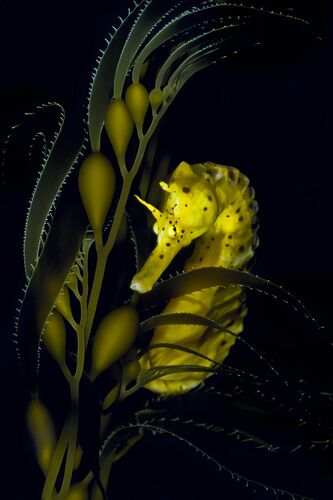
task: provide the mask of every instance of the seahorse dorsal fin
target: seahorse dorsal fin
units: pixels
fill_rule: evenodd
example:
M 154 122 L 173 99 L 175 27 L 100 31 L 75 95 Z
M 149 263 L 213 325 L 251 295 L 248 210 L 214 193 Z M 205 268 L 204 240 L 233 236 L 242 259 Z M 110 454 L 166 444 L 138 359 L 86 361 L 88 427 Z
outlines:
M 160 211 L 151 204 L 145 201 L 137 195 L 134 195 L 136 199 L 148 209 L 152 214 L 156 220 L 162 215 Z

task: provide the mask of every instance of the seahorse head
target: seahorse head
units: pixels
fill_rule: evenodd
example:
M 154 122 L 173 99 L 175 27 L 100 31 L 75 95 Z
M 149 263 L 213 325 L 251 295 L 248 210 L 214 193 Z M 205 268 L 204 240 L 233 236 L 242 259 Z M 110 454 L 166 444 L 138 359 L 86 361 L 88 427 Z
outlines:
M 213 178 L 204 165 L 200 164 L 191 165 L 183 161 L 178 166 L 173 173 L 168 184 L 164 182 L 159 183 L 161 187 L 167 194 L 164 204 L 161 211 L 137 196 L 138 200 L 150 210 L 155 219 L 153 229 L 157 236 L 157 244 L 142 268 L 134 277 L 131 284 L 131 288 L 141 293 L 148 292 L 179 251 L 207 231 L 212 225 L 217 217 L 218 207 L 213 184 Z

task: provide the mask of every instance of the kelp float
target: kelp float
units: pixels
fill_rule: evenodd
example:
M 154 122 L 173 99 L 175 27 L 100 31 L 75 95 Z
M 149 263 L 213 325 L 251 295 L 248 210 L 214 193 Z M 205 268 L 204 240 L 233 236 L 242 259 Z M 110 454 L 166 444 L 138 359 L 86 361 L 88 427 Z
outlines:
M 204 395 L 213 380 L 226 378 L 229 386 L 215 394 L 218 400 L 239 395 L 240 379 L 245 393 L 261 393 L 265 412 L 272 378 L 277 380 L 308 416 L 310 411 L 297 391 L 293 391 L 263 355 L 251 346 L 249 338 L 240 336 L 246 315 L 245 288 L 261 291 L 291 305 L 306 316 L 315 328 L 320 328 L 300 302 L 282 288 L 254 275 L 246 269 L 257 245 L 257 205 L 247 177 L 237 169 L 209 162 L 190 164 L 185 161 L 166 172 L 165 165 L 147 161 L 150 146 L 156 146 L 157 127 L 178 93 L 192 76 L 206 67 L 264 42 L 266 34 L 280 36 L 280 28 L 311 30 L 311 24 L 291 9 L 282 10 L 248 2 L 147 0 L 134 3 L 113 33 L 97 62 L 89 92 L 87 120 L 81 133 L 71 139 L 72 127 L 60 105 L 48 102 L 43 108 L 55 108 L 59 114 L 59 127 L 51 141 L 43 141 L 42 166 L 27 214 L 24 241 L 24 263 L 27 282 L 16 325 L 17 352 L 31 392 L 31 401 L 27 410 L 27 423 L 35 448 L 37 459 L 45 478 L 40 498 L 85 499 L 112 498 L 112 489 L 108 488 L 111 467 L 147 432 L 166 433 L 192 444 L 181 435 L 181 419 L 172 404 L 186 397 Z M 268 372 L 263 377 L 227 365 L 225 361 L 231 346 L 242 344 Z M 217 464 L 220 470 L 247 487 L 278 496 L 289 493 L 236 474 L 201 450 L 204 456 Z M 48 368 L 64 390 L 65 396 L 54 413 L 48 406 L 46 372 Z M 250 442 L 270 453 L 286 449 L 283 445 L 271 445 L 261 437 L 230 428 L 227 435 Z M 150 238 L 151 219 L 146 223 L 140 203 L 151 212 L 158 243 L 147 257 L 141 242 Z M 298 422 L 298 411 L 288 403 L 279 403 L 276 412 L 285 412 Z M 290 448 L 314 446 L 315 438 L 300 436 L 300 443 Z M 164 272 L 172 265 L 177 275 L 166 278 Z M 194 416 L 186 425 L 199 425 Z M 191 252 L 182 263 L 182 253 Z M 320 441 L 328 446 L 330 437 Z M 219 429 L 206 423 L 207 429 Z

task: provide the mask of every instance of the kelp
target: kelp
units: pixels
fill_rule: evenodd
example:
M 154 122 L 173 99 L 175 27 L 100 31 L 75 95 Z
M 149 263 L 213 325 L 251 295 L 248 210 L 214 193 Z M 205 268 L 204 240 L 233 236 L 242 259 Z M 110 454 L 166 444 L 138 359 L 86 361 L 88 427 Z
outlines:
M 247 177 L 235 168 L 209 162 L 189 165 L 185 160 L 175 169 L 170 151 L 156 168 L 155 163 L 159 123 L 182 88 L 198 71 L 237 56 L 242 50 L 259 49 L 266 39 L 280 38 L 282 29 L 300 29 L 314 37 L 312 23 L 290 9 L 275 10 L 256 1 L 243 3 L 213 0 L 141 0 L 133 3 L 106 41 L 107 45 L 98 58 L 88 93 L 87 116 L 81 129 L 57 102 L 46 104 L 60 112 L 57 127 L 51 140 L 38 130 L 31 143 L 41 139 L 41 168 L 28 210 L 24 238 L 24 264 L 27 281 L 19 308 L 15 331 L 18 353 L 32 399 L 27 412 L 28 427 L 45 480 L 40 498 L 110 498 L 109 478 L 112 465 L 119 460 L 148 432 L 167 434 L 188 444 L 232 479 L 248 488 L 275 495 L 298 496 L 234 472 L 182 434 L 187 425 L 223 434 L 242 443 L 252 442 L 257 448 L 273 454 L 281 450 L 293 453 L 305 444 L 310 448 L 315 443 L 330 445 L 331 426 L 319 433 L 320 420 L 304 397 L 242 333 L 247 311 L 245 289 L 262 292 L 301 312 L 318 331 L 321 326 L 294 295 L 275 284 L 246 270 L 258 244 L 256 215 L 258 207 Z M 217 408 L 244 415 L 253 414 L 274 424 L 275 416 L 282 416 L 293 431 L 300 424 L 301 414 L 306 416 L 309 433 L 287 448 L 281 439 L 272 444 L 256 429 L 200 421 L 200 416 L 182 419 L 182 402 L 193 402 L 194 414 L 200 411 L 200 397 L 207 401 L 214 396 Z M 48 371 L 66 392 L 65 405 L 59 397 L 59 413 L 53 418 L 44 393 L 48 390 Z M 258 372 L 226 363 L 232 345 L 234 353 L 240 344 L 256 359 Z M 147 259 L 141 247 L 149 240 L 150 223 L 142 223 L 144 216 L 132 195 L 154 215 L 158 254 L 154 249 Z M 164 272 L 171 264 L 180 274 L 166 279 Z M 180 248 L 194 253 L 182 264 Z M 124 264 L 121 253 L 134 253 Z M 43 440 L 38 439 L 38 427 L 42 428 Z M 165 193 L 162 198 L 157 182 Z
M 212 267 L 185 272 L 156 284 L 154 288 L 142 297 L 142 304 L 147 305 L 153 303 L 157 303 L 210 287 L 231 285 L 232 286 L 240 285 L 248 289 L 264 293 L 302 313 L 306 319 L 312 323 L 316 330 L 323 330 L 324 326 L 320 325 L 308 310 L 304 304 L 290 292 L 282 287 L 262 277 L 255 275 L 248 271 L 244 271 L 232 269 Z

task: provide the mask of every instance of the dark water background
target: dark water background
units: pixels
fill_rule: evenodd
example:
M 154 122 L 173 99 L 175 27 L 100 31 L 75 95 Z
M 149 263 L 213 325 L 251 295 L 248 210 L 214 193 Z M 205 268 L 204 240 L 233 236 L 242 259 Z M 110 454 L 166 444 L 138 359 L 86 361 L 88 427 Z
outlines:
M 284 31 L 272 47 L 257 54 L 247 54 L 227 64 L 215 66 L 196 76 L 186 85 L 168 113 L 161 130 L 161 147 L 172 153 L 175 163 L 183 159 L 189 162 L 212 161 L 236 166 L 249 176 L 256 191 L 260 209 L 260 246 L 257 252 L 255 272 L 285 286 L 305 303 L 320 322 L 332 330 L 332 183 L 333 82 L 332 69 L 332 10 L 328 2 L 320 1 L 311 7 L 303 7 L 314 20 L 324 39 L 313 43 L 298 34 L 286 39 Z M 1 36 L 0 123 L 2 137 L 6 136 L 10 124 L 20 119 L 23 112 L 44 101 L 59 100 L 69 112 L 77 115 L 79 127 L 91 73 L 97 53 L 118 14 L 126 9 L 125 2 L 83 2 L 62 0 L 56 3 L 12 1 L 0 1 Z M 3 419 L 0 430 L 1 462 L 0 499 L 34 499 L 40 478 L 23 425 L 23 413 L 27 398 L 11 341 L 17 296 L 23 284 L 22 239 L 26 209 L 33 183 L 33 173 L 16 166 L 14 170 L 2 170 L 1 261 L 1 412 Z M 217 473 L 212 466 L 172 439 L 148 437 L 114 468 L 114 498 L 181 499 L 225 499 L 252 498 Z M 282 374 L 295 380 L 303 377 L 316 387 L 328 386 L 333 355 L 314 342 L 304 320 L 269 300 L 250 294 L 247 328 L 255 338 L 253 342 L 274 357 Z M 257 463 L 247 448 L 229 449 L 229 464 L 251 477 L 316 498 L 332 498 L 332 456 L 320 454 L 296 460 L 286 456 L 279 460 Z M 207 447 L 213 447 L 215 454 L 223 463 L 224 449 L 207 440 Z

